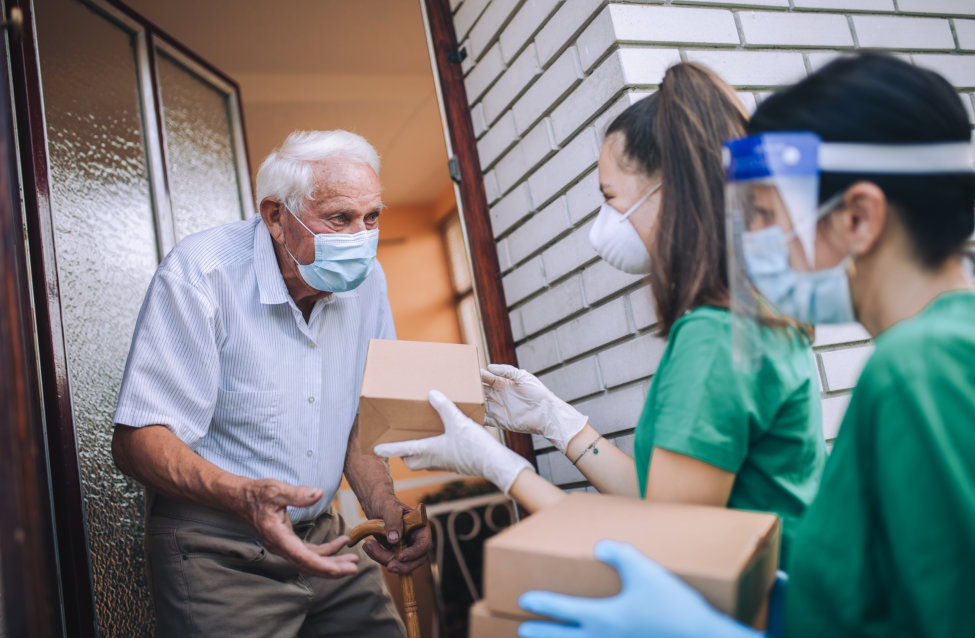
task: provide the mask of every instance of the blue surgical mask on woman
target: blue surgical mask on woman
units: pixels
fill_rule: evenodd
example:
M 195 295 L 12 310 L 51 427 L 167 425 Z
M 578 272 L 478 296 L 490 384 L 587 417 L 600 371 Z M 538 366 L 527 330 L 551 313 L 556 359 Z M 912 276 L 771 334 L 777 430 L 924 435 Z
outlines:
M 783 314 L 809 324 L 854 322 L 855 318 L 847 271 L 851 259 L 847 257 L 834 267 L 810 272 L 795 271 L 789 263 L 789 243 L 796 233 L 786 234 L 780 226 L 774 225 L 755 231 L 749 231 L 742 234 L 742 243 L 746 270 L 749 278 L 761 294 Z
M 302 279 L 311 287 L 322 292 L 346 292 L 359 286 L 368 276 L 374 267 L 378 243 L 378 229 L 366 230 L 354 234 L 332 233 L 314 233 L 288 208 L 293 217 L 314 237 L 315 259 L 311 264 L 301 264 L 285 245 L 286 250 L 296 264 Z

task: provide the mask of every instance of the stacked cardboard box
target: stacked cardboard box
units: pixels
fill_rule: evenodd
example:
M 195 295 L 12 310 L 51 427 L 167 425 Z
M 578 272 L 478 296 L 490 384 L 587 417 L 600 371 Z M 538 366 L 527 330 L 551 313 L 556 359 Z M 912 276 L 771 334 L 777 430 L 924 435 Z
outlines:
M 543 590 L 584 597 L 607 597 L 619 593 L 621 586 L 617 571 L 593 557 L 593 548 L 600 539 L 611 539 L 632 544 L 699 591 L 715 608 L 746 623 L 761 624 L 777 567 L 780 526 L 776 515 L 700 506 L 657 504 L 621 497 L 576 493 L 492 537 L 485 546 L 484 599 L 472 608 L 470 616 L 470 638 L 499 638 L 516 635 L 519 623 L 533 617 L 518 607 L 517 599 L 528 590 Z

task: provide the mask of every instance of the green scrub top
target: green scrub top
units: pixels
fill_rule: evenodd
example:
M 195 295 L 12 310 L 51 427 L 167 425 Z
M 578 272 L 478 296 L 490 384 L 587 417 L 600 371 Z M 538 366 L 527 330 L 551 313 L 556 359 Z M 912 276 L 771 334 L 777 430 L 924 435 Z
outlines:
M 652 382 L 635 434 L 635 461 L 641 495 L 645 497 L 652 450 L 656 447 L 683 454 L 737 475 L 726 506 L 737 509 L 769 511 L 779 515 L 784 525 L 779 564 L 785 564 L 796 524 L 817 492 L 826 457 L 821 418 L 821 404 L 817 373 L 812 352 L 804 337 L 791 328 L 761 328 L 764 356 L 756 372 L 736 371 L 732 360 L 731 313 L 725 309 L 700 306 L 681 317 L 672 327 L 664 354 Z
M 940 296 L 916 317 L 896 324 L 876 338 L 876 350 L 861 373 L 824 474 L 820 494 L 806 514 L 795 537 L 785 606 L 788 637 L 897 636 L 958 637 L 975 635 L 975 294 L 961 292 Z

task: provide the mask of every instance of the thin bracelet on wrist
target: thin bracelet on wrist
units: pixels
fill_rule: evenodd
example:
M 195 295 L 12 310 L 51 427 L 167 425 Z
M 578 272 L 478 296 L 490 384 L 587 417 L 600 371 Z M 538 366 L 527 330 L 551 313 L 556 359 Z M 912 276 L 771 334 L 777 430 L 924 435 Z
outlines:
M 596 439 L 591 442 L 572 462 L 575 466 L 591 449 L 594 455 L 598 455 L 599 451 L 596 446 L 599 441 L 603 438 L 600 434 Z

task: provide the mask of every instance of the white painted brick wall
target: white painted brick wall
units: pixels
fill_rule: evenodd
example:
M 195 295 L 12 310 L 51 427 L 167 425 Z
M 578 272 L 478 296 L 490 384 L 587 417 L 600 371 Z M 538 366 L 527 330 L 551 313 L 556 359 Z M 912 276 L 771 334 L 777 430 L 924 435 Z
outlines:
M 531 126 L 548 110 L 573 88 L 582 79 L 582 72 L 578 60 L 578 53 L 576 47 L 569 47 L 545 72 L 543 76 L 522 95 L 512 109 L 517 129 L 520 133 L 526 131 Z
M 552 372 L 539 376 L 539 380 L 559 396 L 570 401 L 594 394 L 600 391 L 601 385 L 595 356 L 591 356 L 558 368 Z
M 690 50 L 686 52 L 687 60 L 700 63 L 710 68 L 727 82 L 737 87 L 750 86 L 776 86 L 790 84 L 804 77 L 806 72 L 802 54 L 798 52 L 757 51 Z
M 608 303 L 593 309 L 577 318 L 558 327 L 556 333 L 561 353 L 568 359 L 584 354 L 630 334 L 631 330 L 627 317 L 625 302 L 625 298 L 616 298 Z
M 561 50 L 573 41 L 576 35 L 594 15 L 600 4 L 591 0 L 566 0 L 536 36 L 535 41 L 538 47 L 538 53 L 541 64 L 546 67 Z
M 894 12 L 894 0 L 793 0 L 793 6 L 797 9 L 815 9 L 849 11 L 867 11 Z
M 501 29 L 511 17 L 509 8 L 505 3 L 491 2 L 479 17 L 469 34 L 469 41 L 474 50 L 478 52 L 485 50 L 495 39 Z
M 948 19 L 861 15 L 851 17 L 860 47 L 869 48 L 899 48 L 929 50 L 950 50 L 955 48 L 955 42 Z
M 590 128 L 580 133 L 528 178 L 528 182 L 533 202 L 545 202 L 561 190 L 598 161 L 600 142 L 594 129 Z
M 791 13 L 750 11 L 737 14 L 747 46 L 787 45 L 801 47 L 825 47 L 840 48 L 851 47 L 855 44 L 845 16 L 819 13 Z
M 538 63 L 534 45 L 529 45 L 507 69 L 495 84 L 485 95 L 483 101 L 485 118 L 490 125 L 534 80 L 541 72 L 541 68 Z
M 492 206 L 490 210 L 492 227 L 496 236 L 500 236 L 516 223 L 532 211 L 532 204 L 527 185 L 522 183 Z
M 500 192 L 505 192 L 520 181 L 541 162 L 559 148 L 555 142 L 550 119 L 546 118 L 540 122 L 518 142 L 517 146 L 500 161 L 496 168 L 496 175 Z
M 546 285 L 541 258 L 535 258 L 516 268 L 502 278 L 502 280 L 506 301 L 509 306 L 513 305 L 536 293 Z
M 596 430 L 605 435 L 633 429 L 638 419 L 645 401 L 648 384 L 644 383 L 638 383 L 611 390 L 594 398 L 578 402 L 576 406 L 579 411 L 590 418 L 590 423 Z M 628 451 L 632 452 L 632 442 L 629 442 Z M 624 446 L 628 443 L 624 441 Z
M 477 143 L 478 153 L 481 164 L 482 170 L 488 170 L 500 156 L 517 141 L 514 118 L 510 112 L 506 112 L 481 138 Z
M 497 78 L 504 69 L 504 64 L 501 55 L 499 46 L 495 45 L 477 63 L 465 77 L 465 89 L 470 99 L 479 99 L 483 93 Z
M 830 392 L 850 389 L 854 387 L 865 363 L 873 351 L 873 346 L 865 346 L 863 347 L 847 348 L 822 352 L 819 355 L 825 375 L 826 385 L 825 389 Z
M 554 330 L 542 334 L 519 345 L 516 349 L 519 365 L 530 372 L 535 373 L 557 365 L 564 359 L 559 352 Z
M 655 90 L 668 67 L 681 59 L 704 63 L 731 84 L 749 110 L 778 87 L 797 80 L 836 57 L 867 48 L 885 49 L 904 60 L 942 72 L 957 88 L 969 114 L 975 116 L 975 0 L 453 0 L 455 28 L 470 54 L 462 64 L 484 176 L 517 355 L 522 366 L 536 373 L 560 396 L 575 403 L 604 435 L 615 437 L 632 452 L 632 433 L 665 344 L 653 334 L 656 321 L 651 292 L 643 278 L 619 272 L 598 258 L 588 242 L 588 230 L 602 201 L 595 165 L 605 125 L 630 104 Z M 819 326 L 814 345 L 823 396 L 824 436 L 834 438 L 854 384 L 873 347 L 862 326 Z M 583 477 L 542 439 L 535 437 L 541 473 L 563 484 L 584 486 Z
M 967 20 L 957 19 L 952 22 L 954 22 L 955 32 L 957 36 L 959 48 L 963 50 L 971 51 L 975 51 L 975 20 Z
M 508 248 L 510 257 L 515 264 L 520 262 L 538 250 L 540 246 L 549 242 L 569 229 L 568 216 L 564 197 L 560 197 L 537 213 L 533 215 L 520 227 L 509 236 Z
M 720 5 L 730 7 L 752 7 L 775 8 L 789 8 L 789 0 L 674 0 L 673 5 Z
M 975 87 L 975 56 L 967 56 L 944 54 L 919 54 L 912 56 L 914 63 L 920 66 L 929 68 L 941 74 L 956 87 L 970 89 Z
M 970 16 L 975 15 L 971 0 L 898 0 L 898 6 L 900 11 L 904 13 L 913 13 L 947 15 Z
M 579 277 L 573 277 L 546 291 L 524 304 L 521 308 L 524 317 L 523 328 L 526 335 L 531 335 L 545 328 L 561 322 L 567 317 L 573 315 L 584 307 L 583 297 L 581 293 L 581 281 Z
M 541 256 L 547 279 L 551 282 L 555 282 L 569 273 L 598 258 L 597 254 L 588 239 L 591 223 L 587 223 L 571 232 L 568 236 L 555 243 L 544 251 Z
M 634 324 L 637 330 L 644 330 L 649 328 L 657 322 L 657 318 L 654 307 L 652 293 L 648 285 L 634 291 L 628 295 Z
M 598 354 L 598 360 L 606 387 L 610 388 L 648 377 L 655 373 L 666 344 L 665 340 L 651 334 L 646 334 L 626 342 L 604 350 Z
M 499 39 L 503 56 L 506 63 L 511 61 L 529 40 L 543 25 L 562 0 L 527 0 L 516 13 L 502 33 Z

